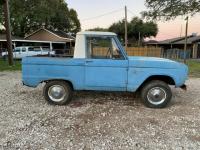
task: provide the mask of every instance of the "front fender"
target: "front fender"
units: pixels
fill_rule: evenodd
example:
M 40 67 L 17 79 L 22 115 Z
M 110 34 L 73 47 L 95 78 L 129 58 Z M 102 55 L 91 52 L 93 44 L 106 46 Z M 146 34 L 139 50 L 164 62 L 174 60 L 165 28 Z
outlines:
M 182 86 L 185 82 L 185 77 L 182 78 L 181 76 L 181 72 L 177 69 L 169 69 L 151 68 L 130 68 L 128 72 L 128 82 L 127 91 L 133 92 L 137 91 L 137 90 L 146 80 L 152 76 L 166 76 L 172 78 L 174 82 L 176 87 L 178 87 Z

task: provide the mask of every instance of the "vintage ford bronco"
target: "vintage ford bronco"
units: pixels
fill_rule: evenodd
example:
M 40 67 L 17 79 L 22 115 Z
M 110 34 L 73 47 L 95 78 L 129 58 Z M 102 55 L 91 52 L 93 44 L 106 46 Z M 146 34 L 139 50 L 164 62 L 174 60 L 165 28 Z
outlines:
M 22 59 L 22 72 L 23 84 L 30 87 L 36 87 L 41 83 L 46 83 L 43 91 L 44 97 L 48 102 L 59 105 L 67 104 L 72 98 L 73 91 L 85 90 L 106 91 L 122 91 L 133 92 L 140 91 L 142 100 L 147 107 L 156 108 L 165 108 L 172 98 L 172 92 L 169 85 L 182 88 L 186 88 L 185 83 L 188 77 L 188 68 L 186 65 L 171 60 L 159 58 L 143 57 L 129 57 L 119 41 L 116 34 L 107 32 L 79 32 L 76 37 L 76 43 L 73 58 L 51 56 L 47 57 L 27 57 Z

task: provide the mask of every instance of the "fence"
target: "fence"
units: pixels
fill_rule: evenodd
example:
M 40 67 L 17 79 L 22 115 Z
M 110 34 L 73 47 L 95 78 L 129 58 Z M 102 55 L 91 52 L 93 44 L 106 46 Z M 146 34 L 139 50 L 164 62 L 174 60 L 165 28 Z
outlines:
M 188 59 L 192 58 L 191 53 L 192 55 L 192 51 L 191 50 L 187 50 L 186 53 L 185 53 L 183 49 L 169 49 L 165 50 L 162 50 L 162 55 L 160 56 L 165 58 L 172 59 L 184 59 L 184 58 Z
M 148 47 L 128 47 L 126 50 L 127 54 L 130 56 L 141 56 L 156 57 L 161 57 L 162 55 L 162 50 L 163 52 L 162 48 Z
M 126 50 L 128 56 L 139 56 L 154 57 L 158 57 L 172 59 L 184 59 L 184 57 L 189 58 L 191 58 L 191 50 L 187 50 L 185 55 L 184 50 L 180 49 L 169 49 L 165 50 L 162 48 L 158 47 L 128 47 Z M 97 47 L 93 48 L 93 54 L 94 52 L 96 56 L 103 56 L 108 55 L 109 51 L 109 49 L 104 47 Z M 73 55 L 73 50 L 69 50 L 71 51 L 68 51 L 67 55 Z
M 132 56 L 141 56 L 156 57 L 161 57 L 162 55 L 162 48 L 145 47 L 144 47 L 129 47 L 126 49 L 127 55 Z M 99 47 L 97 47 L 93 49 L 93 53 L 95 53 L 95 55 L 100 56 L 107 55 L 109 49 L 107 48 Z

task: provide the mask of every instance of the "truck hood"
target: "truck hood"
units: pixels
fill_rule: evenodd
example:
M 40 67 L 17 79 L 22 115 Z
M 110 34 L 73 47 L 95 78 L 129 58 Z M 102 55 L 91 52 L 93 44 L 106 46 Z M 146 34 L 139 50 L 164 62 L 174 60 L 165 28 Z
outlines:
M 174 61 L 167 59 L 160 58 L 148 57 L 138 57 L 132 56 L 127 58 L 129 58 L 129 65 L 130 67 L 143 68 L 156 68 L 169 69 L 173 69 L 178 68 L 184 65 L 184 64 Z

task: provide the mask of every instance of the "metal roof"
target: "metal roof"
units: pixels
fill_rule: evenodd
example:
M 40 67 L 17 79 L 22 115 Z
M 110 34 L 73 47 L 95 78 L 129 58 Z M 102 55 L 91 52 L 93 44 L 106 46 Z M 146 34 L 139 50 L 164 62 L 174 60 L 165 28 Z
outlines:
M 41 28 L 39 29 L 25 37 L 25 39 L 26 39 L 31 36 L 37 33 L 42 30 L 43 30 L 51 34 L 52 34 L 57 37 L 65 40 L 74 41 L 75 39 L 76 38 L 70 35 L 70 34 L 60 30 L 56 31 L 50 30 L 43 28 Z
M 24 38 L 16 36 L 12 36 L 12 39 L 15 40 L 24 40 Z M 6 40 L 6 34 L 0 34 L 0 40 Z
M 159 41 L 158 44 L 174 44 L 174 43 L 185 39 L 185 37 L 176 37 L 178 38 L 166 39 L 168 40 Z M 188 38 L 189 38 L 193 36 L 188 36 Z
M 187 43 L 190 44 L 197 42 L 200 42 L 200 36 L 193 36 L 195 37 L 191 37 L 187 39 Z M 185 39 L 174 43 L 175 44 L 184 44 L 185 43 Z

